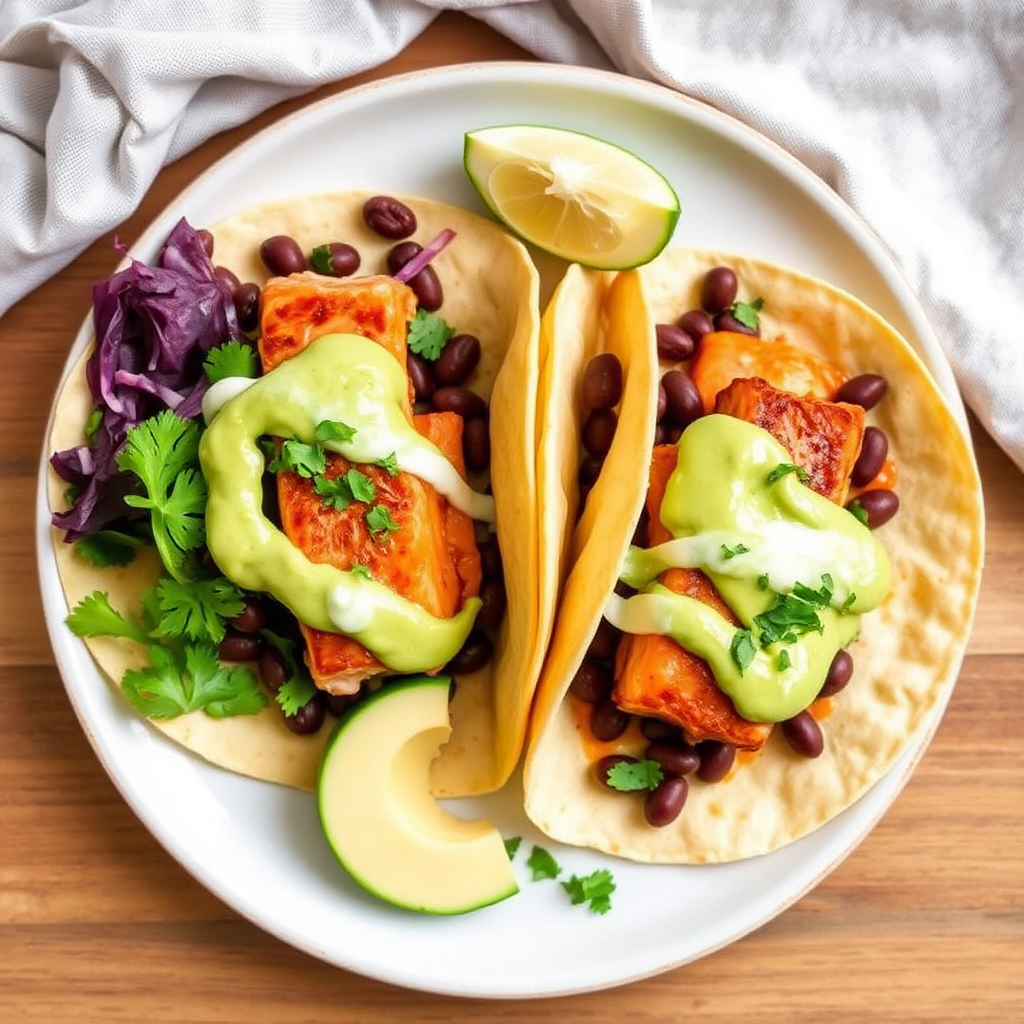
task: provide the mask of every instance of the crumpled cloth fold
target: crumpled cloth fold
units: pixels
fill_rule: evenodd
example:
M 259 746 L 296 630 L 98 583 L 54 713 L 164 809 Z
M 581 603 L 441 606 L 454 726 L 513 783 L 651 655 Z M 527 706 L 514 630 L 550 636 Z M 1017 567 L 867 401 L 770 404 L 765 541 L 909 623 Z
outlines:
M 544 60 L 609 68 L 677 88 L 742 120 L 786 148 L 825 180 L 881 237 L 914 287 L 953 367 L 966 402 L 1003 449 L 1024 470 L 1024 4 L 1002 0 L 776 0 L 731 4 L 708 0 L 308 0 L 180 0 L 172 5 L 150 0 L 7 0 L 0 8 L 0 314 L 134 212 L 161 167 L 220 131 L 244 122 L 277 102 L 378 65 L 402 50 L 445 8 L 463 9 Z

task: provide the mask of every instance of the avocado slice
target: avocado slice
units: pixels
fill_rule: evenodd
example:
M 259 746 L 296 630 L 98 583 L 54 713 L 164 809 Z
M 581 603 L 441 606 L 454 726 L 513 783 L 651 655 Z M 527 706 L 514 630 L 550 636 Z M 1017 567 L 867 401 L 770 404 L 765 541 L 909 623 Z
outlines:
M 449 706 L 450 676 L 415 676 L 386 684 L 341 717 L 325 748 L 318 776 L 318 810 L 323 831 L 338 860 L 362 887 L 387 902 L 422 913 L 460 914 L 497 902 L 517 893 L 518 887 L 500 832 L 488 821 L 464 821 L 445 810 L 430 794 L 428 768 L 450 733 Z

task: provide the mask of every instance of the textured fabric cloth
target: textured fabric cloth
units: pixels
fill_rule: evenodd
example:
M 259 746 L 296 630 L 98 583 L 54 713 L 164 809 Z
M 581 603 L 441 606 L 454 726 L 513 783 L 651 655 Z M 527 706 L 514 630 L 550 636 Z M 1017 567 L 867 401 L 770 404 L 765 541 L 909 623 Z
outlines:
M 1024 28 L 1021 0 L 782 0 L 724 4 L 716 0 L 519 0 L 176 0 L 6 0 L 0 7 L 0 313 L 132 213 L 161 167 L 208 138 L 287 98 L 377 65 L 402 50 L 443 8 L 463 8 L 543 59 L 610 68 L 677 88 L 734 115 L 784 146 L 828 182 L 878 232 L 915 288 L 957 374 L 965 399 L 1003 448 L 1024 469 Z

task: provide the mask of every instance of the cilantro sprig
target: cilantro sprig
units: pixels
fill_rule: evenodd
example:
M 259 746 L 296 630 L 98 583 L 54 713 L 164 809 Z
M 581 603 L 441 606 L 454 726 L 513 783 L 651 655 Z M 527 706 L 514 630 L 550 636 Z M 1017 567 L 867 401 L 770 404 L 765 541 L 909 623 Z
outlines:
M 455 334 L 454 329 L 442 318 L 436 314 L 420 308 L 408 326 L 408 346 L 411 351 L 430 361 L 437 361 L 449 339 Z
M 256 351 L 251 344 L 232 340 L 210 349 L 204 361 L 203 368 L 210 383 L 216 383 L 228 377 L 239 377 L 254 378 L 259 375 L 259 363 Z
M 145 495 L 128 494 L 123 500 L 130 506 L 149 510 L 153 540 L 167 571 L 174 579 L 183 582 L 192 575 L 189 556 L 205 544 L 205 514 L 207 487 L 198 464 L 199 427 L 196 422 L 182 419 L 170 410 L 165 410 L 129 429 L 125 446 L 116 461 L 121 470 L 132 472 L 141 480 Z
M 728 308 L 731 315 L 740 323 L 748 328 L 755 329 L 759 326 L 760 313 L 765 304 L 763 297 L 758 297 L 750 302 L 736 301 Z
M 598 869 L 584 876 L 573 874 L 566 880 L 559 880 L 563 870 L 553 855 L 545 848 L 534 845 L 527 859 L 526 864 L 531 873 L 531 881 L 558 880 L 560 887 L 568 894 L 571 905 L 585 905 L 594 913 L 603 915 L 611 911 L 611 897 L 616 887 L 611 871 L 607 869 Z M 521 836 L 505 840 L 505 848 L 510 860 L 514 859 L 521 845 Z
M 609 767 L 606 773 L 607 786 L 622 792 L 653 791 L 664 780 L 664 773 L 660 764 L 656 761 L 648 759 L 635 761 L 620 761 Z

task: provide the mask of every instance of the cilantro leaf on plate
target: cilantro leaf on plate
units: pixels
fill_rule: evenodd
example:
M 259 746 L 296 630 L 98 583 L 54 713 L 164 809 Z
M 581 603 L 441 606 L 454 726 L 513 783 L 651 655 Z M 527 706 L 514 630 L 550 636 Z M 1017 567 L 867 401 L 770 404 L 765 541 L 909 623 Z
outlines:
M 520 847 L 523 838 L 519 836 L 515 836 L 504 840 L 504 844 L 507 855 L 510 861 L 514 859 Z
M 411 351 L 430 361 L 436 361 L 440 356 L 445 346 L 454 333 L 454 329 L 442 318 L 436 314 L 420 308 L 409 324 L 408 335 L 408 346 Z
M 607 869 L 598 869 L 588 875 L 581 877 L 574 874 L 569 880 L 560 883 L 565 891 L 569 894 L 571 903 L 575 905 L 586 903 L 592 912 L 602 915 L 611 910 L 611 896 L 616 887 L 611 871 Z
M 205 541 L 205 511 L 208 489 L 198 466 L 199 427 L 195 422 L 182 419 L 167 409 L 128 430 L 125 447 L 117 458 L 118 468 L 136 473 L 147 493 L 143 496 L 131 494 L 124 497 L 125 503 L 133 507 L 149 510 L 154 541 L 165 567 L 172 577 L 179 580 L 187 579 L 186 566 L 187 554 L 201 548 Z
M 556 878 L 561 872 L 561 868 L 549 851 L 542 847 L 534 846 L 527 860 L 527 866 L 531 872 L 531 877 L 533 881 Z
M 209 350 L 203 365 L 210 383 L 215 383 L 228 377 L 241 377 L 254 378 L 259 375 L 259 365 L 256 352 L 252 345 L 234 339 Z

